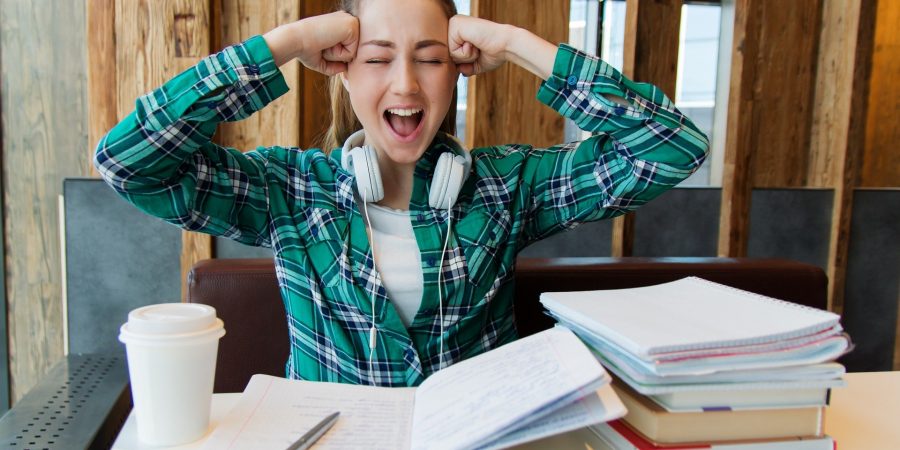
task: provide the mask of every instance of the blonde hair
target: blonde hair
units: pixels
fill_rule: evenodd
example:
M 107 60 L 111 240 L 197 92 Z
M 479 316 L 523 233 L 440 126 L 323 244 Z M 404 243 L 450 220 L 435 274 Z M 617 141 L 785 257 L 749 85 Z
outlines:
M 343 87 L 340 75 L 330 76 L 328 87 L 331 107 L 331 122 L 324 134 L 315 144 L 329 154 L 332 149 L 342 146 L 351 134 L 363 128 L 352 108 L 350 101 L 349 93 Z M 440 131 L 453 135 L 456 131 L 456 112 L 457 90 L 454 88 L 449 109 L 439 129 Z M 339 9 L 355 16 L 358 15 L 360 0 L 340 0 Z M 436 0 L 443 9 L 448 19 L 458 13 L 453 0 Z

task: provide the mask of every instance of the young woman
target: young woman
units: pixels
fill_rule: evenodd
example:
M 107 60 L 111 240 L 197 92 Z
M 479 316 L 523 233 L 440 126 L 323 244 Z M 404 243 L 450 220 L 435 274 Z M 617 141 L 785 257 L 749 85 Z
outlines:
M 637 208 L 690 175 L 704 161 L 707 139 L 655 86 L 631 82 L 606 63 L 564 45 L 554 46 L 523 29 L 458 15 L 451 0 L 346 0 L 341 11 L 286 24 L 208 57 L 154 91 L 138 99 L 135 110 L 98 143 L 95 164 L 105 180 L 126 199 L 148 213 L 189 230 L 232 238 L 245 244 L 272 247 L 291 338 L 291 353 L 285 369 L 288 378 L 411 387 L 439 369 L 516 339 L 512 275 L 516 253 L 530 243 L 583 222 L 609 218 Z M 541 149 L 522 144 L 464 150 L 452 136 L 454 87 L 459 74 L 470 76 L 491 70 L 509 61 L 544 79 L 536 98 L 595 135 L 585 141 Z M 246 118 L 289 90 L 277 66 L 296 58 L 310 68 L 332 76 L 332 122 L 323 150 L 271 147 L 243 153 L 210 142 L 218 123 Z

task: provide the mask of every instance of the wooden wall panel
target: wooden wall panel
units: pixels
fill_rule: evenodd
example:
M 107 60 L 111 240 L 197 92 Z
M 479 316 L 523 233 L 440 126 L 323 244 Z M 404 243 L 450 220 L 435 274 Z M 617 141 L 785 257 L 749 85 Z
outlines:
M 117 112 L 120 119 L 133 111 L 135 99 L 190 67 L 211 52 L 210 28 L 211 10 L 209 0 L 156 0 L 150 1 L 116 0 L 115 11 Z M 212 239 L 207 235 L 185 232 L 182 238 L 183 249 L 181 258 L 182 280 L 195 262 L 212 257 Z
M 677 71 L 682 5 L 682 0 L 627 0 L 626 5 L 626 12 L 623 57 L 623 74 L 636 81 L 652 83 L 661 88 L 669 98 L 674 101 L 677 78 Z
M 753 187 L 803 187 L 806 181 L 815 78 L 818 49 L 818 35 L 821 0 L 766 0 L 755 2 L 756 12 L 760 17 L 758 35 L 751 37 L 758 41 L 758 49 L 753 62 L 757 67 L 751 94 L 758 106 L 754 111 L 753 124 L 756 144 L 752 149 L 755 167 L 751 180 Z
M 723 168 L 721 209 L 718 251 L 719 256 L 737 257 L 746 256 L 748 236 L 751 186 L 749 182 L 751 173 L 752 150 L 756 143 L 753 131 L 754 100 L 753 95 L 753 82 L 756 76 L 756 61 L 759 43 L 756 37 L 759 31 L 760 19 L 752 0 L 735 0 L 732 57 L 728 103 L 727 130 Z
M 877 22 L 874 26 L 875 30 L 874 47 L 868 103 L 864 151 L 860 177 L 860 185 L 866 187 L 900 187 L 900 119 L 900 40 L 900 2 L 893 0 L 879 0 L 877 4 Z
M 829 281 L 829 309 L 840 314 L 843 308 L 854 187 L 858 178 L 858 160 L 863 148 L 866 117 L 867 92 L 871 57 L 875 7 L 872 2 L 861 0 L 823 0 L 822 26 L 811 133 L 809 185 L 834 188 L 834 193 L 827 270 Z
M 682 0 L 628 0 L 626 4 L 626 12 L 623 57 L 623 74 L 636 81 L 652 83 L 660 87 L 674 102 L 677 79 L 677 71 L 682 4 Z M 615 257 L 631 256 L 633 254 L 635 213 L 629 213 L 614 219 L 612 232 L 611 255 Z
M 62 284 L 59 236 L 58 197 L 61 193 L 63 177 L 89 176 L 87 105 L 85 67 L 85 5 L 81 2 L 59 2 L 51 0 L 22 1 L 2 0 L 0 4 L 0 38 L 2 65 L 3 188 L 6 292 L 8 316 L 11 399 L 16 401 L 35 384 L 51 365 L 63 355 L 63 311 L 61 298 Z
M 93 31 L 87 35 L 87 56 L 89 129 L 88 161 L 92 161 L 96 146 L 102 136 L 106 134 L 118 121 L 116 94 L 116 77 L 115 0 L 86 0 L 86 28 Z M 92 176 L 99 176 L 96 170 L 91 163 L 88 169 Z
M 288 62 L 280 68 L 291 90 L 261 111 L 242 121 L 221 124 L 214 140 L 218 143 L 243 150 L 253 149 L 259 146 L 299 146 L 300 126 L 299 107 L 300 103 L 299 74 L 300 68 L 298 62 Z M 296 0 L 266 0 L 262 1 L 242 0 L 214 0 L 220 7 L 217 12 L 221 28 L 212 32 L 218 34 L 216 41 L 216 50 L 238 43 L 258 34 L 263 34 L 279 25 L 296 21 L 300 16 L 300 3 Z
M 534 98 L 541 80 L 525 70 L 512 64 L 507 64 L 487 74 L 474 76 L 469 80 L 466 125 L 466 146 L 472 148 L 481 146 L 521 142 L 539 146 L 549 146 L 563 142 L 564 119 L 556 112 L 539 104 Z M 538 2 L 522 2 L 518 0 L 472 0 L 470 14 L 497 22 L 507 23 L 526 28 L 552 43 L 568 42 L 569 0 L 545 0 Z
M 206 0 L 115 0 L 116 77 L 117 117 L 121 119 L 134 110 L 135 99 L 162 84 L 210 53 L 210 3 Z M 175 36 L 179 37 L 177 44 Z
M 300 84 L 302 88 L 300 94 L 301 127 L 299 145 L 304 148 L 310 148 L 314 146 L 320 146 L 318 142 L 324 135 L 331 120 L 331 112 L 328 91 L 328 77 L 319 73 L 303 67 L 300 76 Z M 329 0 L 303 0 L 301 13 L 302 17 L 309 17 L 334 11 L 336 2 Z
M 788 2 L 773 0 L 736 0 L 728 108 L 727 130 L 723 168 L 723 186 L 718 255 L 735 257 L 746 255 L 751 187 L 800 187 L 806 184 L 813 102 L 821 0 L 799 0 Z

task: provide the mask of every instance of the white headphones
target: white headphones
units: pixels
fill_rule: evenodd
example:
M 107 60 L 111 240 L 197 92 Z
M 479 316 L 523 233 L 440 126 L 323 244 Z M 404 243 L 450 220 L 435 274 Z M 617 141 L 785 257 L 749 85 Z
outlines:
M 465 151 L 461 142 L 454 136 L 444 133 L 438 132 L 450 141 L 452 152 L 442 153 L 437 161 L 430 186 L 429 205 L 436 209 L 449 209 L 455 204 L 460 191 L 470 172 L 472 161 L 469 152 Z M 377 202 L 384 198 L 384 191 L 376 153 L 374 147 L 367 145 L 361 145 L 365 137 L 364 130 L 359 130 L 351 135 L 344 144 L 341 156 L 341 164 L 344 169 L 354 174 L 358 192 L 364 202 Z
M 463 147 L 461 142 L 454 136 L 439 132 L 441 136 L 449 141 L 451 152 L 442 153 L 438 158 L 430 186 L 429 197 L 430 208 L 447 210 L 448 228 L 441 256 L 438 283 L 441 337 L 439 356 L 439 368 L 444 368 L 444 343 L 443 294 L 441 286 L 444 260 L 449 242 L 451 209 L 458 197 L 460 191 L 469 174 L 472 164 L 471 156 Z M 384 191 L 375 148 L 369 145 L 362 145 L 365 137 L 364 130 L 359 130 L 351 135 L 344 144 L 341 156 L 341 167 L 354 174 L 358 193 L 362 198 L 367 224 L 371 223 L 369 219 L 366 204 L 379 201 L 384 198 Z M 373 290 L 371 297 L 373 315 L 369 337 L 369 366 L 370 382 L 375 386 L 374 372 L 372 368 L 377 338 L 377 332 L 374 314 L 375 308 L 375 294 Z M 370 246 L 373 262 L 375 258 L 375 243 L 373 239 Z

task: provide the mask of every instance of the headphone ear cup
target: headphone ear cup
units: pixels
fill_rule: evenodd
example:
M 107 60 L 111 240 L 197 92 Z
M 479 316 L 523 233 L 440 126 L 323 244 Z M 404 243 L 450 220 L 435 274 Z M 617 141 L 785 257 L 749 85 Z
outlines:
M 438 159 L 430 186 L 429 200 L 429 204 L 432 208 L 439 209 L 450 209 L 455 203 L 462 186 L 466 173 L 465 169 L 466 163 L 463 157 L 454 155 L 450 153 L 442 153 Z
M 382 181 L 377 159 L 377 155 L 373 147 L 367 145 L 362 147 L 357 147 L 351 150 L 350 155 L 352 167 L 356 181 L 357 190 L 363 201 L 367 203 L 377 202 L 383 199 L 384 195 Z

